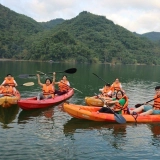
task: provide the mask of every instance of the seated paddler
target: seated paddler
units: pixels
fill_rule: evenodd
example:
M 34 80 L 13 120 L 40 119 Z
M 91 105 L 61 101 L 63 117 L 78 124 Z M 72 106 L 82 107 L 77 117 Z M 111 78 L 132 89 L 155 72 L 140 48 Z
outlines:
M 114 113 L 110 110 L 112 110 L 117 113 L 120 114 L 127 114 L 128 112 L 128 98 L 124 93 L 123 91 L 119 90 L 116 92 L 116 97 L 114 98 L 112 98 L 108 100 L 104 100 L 104 103 L 108 106 L 106 107 L 102 107 L 99 111 L 99 112 L 110 113 Z

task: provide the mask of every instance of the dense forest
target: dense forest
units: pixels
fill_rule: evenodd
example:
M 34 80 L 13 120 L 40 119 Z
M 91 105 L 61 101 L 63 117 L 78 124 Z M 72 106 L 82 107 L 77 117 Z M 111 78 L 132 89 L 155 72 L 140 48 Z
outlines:
M 86 11 L 82 12 L 74 18 L 69 20 L 65 20 L 58 18 L 54 20 L 47 22 L 37 22 L 31 18 L 21 14 L 19 14 L 1 5 L 0 6 L 0 58 L 7 58 L 19 60 L 41 60 L 43 61 L 52 59 L 53 61 L 85 63 L 110 63 L 114 64 L 118 63 L 127 64 L 149 64 L 160 65 L 160 42 L 158 38 L 152 40 L 151 38 L 144 35 L 140 35 L 133 33 L 109 20 L 102 16 L 95 15 Z

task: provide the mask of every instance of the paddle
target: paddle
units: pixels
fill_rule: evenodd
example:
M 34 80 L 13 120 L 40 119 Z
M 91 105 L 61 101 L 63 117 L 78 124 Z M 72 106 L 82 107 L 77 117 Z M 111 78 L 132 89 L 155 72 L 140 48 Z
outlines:
M 32 76 L 36 76 L 36 74 L 22 74 L 17 76 L 20 78 L 27 78 Z M 39 75 L 43 75 L 45 74 L 41 74 Z
M 65 73 L 72 74 L 76 72 L 78 70 L 75 68 L 72 68 L 68 69 L 64 71 L 58 71 L 55 73 Z M 52 74 L 54 72 L 49 72 L 49 74 Z
M 137 104 L 136 103 L 135 108 L 137 108 L 145 104 L 146 103 L 148 103 L 154 100 L 159 98 L 160 96 L 157 97 L 146 102 L 142 104 Z
M 65 73 L 72 74 L 76 72 L 78 70 L 75 68 L 71 68 L 69 69 L 68 69 L 64 71 L 59 71 L 55 73 Z M 17 77 L 22 78 L 27 78 L 31 76 L 37 76 L 34 74 L 22 74 Z M 46 73 L 40 71 L 36 71 L 40 73 L 40 75 L 46 75 Z M 52 72 L 48 73 L 50 74 L 54 73 Z
M 104 82 L 106 83 L 104 84 L 108 83 L 100 77 L 94 73 L 91 73 L 94 75 Z
M 68 69 L 64 71 L 63 72 L 65 72 L 65 73 L 70 73 L 71 74 L 71 73 L 75 73 L 77 69 L 75 68 Z M 62 82 L 61 83 L 65 84 L 67 86 L 83 94 L 81 91 L 75 88 L 73 88 L 68 85 Z M 46 75 L 44 72 L 38 71 L 37 72 L 41 73 L 41 74 Z M 62 73 L 62 72 L 58 72 L 58 73 Z M 52 74 L 50 73 L 50 74 Z M 53 72 L 52 72 L 53 73 Z M 56 72 L 57 73 L 57 72 Z
M 17 85 L 20 86 L 33 86 L 34 84 L 34 82 L 28 82 L 23 84 Z
M 82 94 L 84 93 L 79 90 L 75 88 L 73 88 L 66 84 L 62 82 L 60 83 L 62 83 L 69 87 L 70 88 L 71 88 L 81 93 Z
M 119 123 L 122 124 L 126 123 L 126 122 L 125 118 L 121 115 L 116 113 L 108 106 L 106 106 L 105 101 L 104 99 L 99 97 L 98 94 L 94 94 L 96 95 L 97 95 L 97 96 L 100 100 L 104 102 L 104 106 L 102 107 L 105 107 L 109 109 L 109 111 L 111 111 L 114 115 L 115 120 Z
M 25 86 L 33 86 L 34 84 L 34 82 L 25 82 L 27 83 L 19 84 L 18 86 L 14 86 L 12 87 Z M 5 85 L 4 83 L 4 86 L 9 85 L 7 84 Z

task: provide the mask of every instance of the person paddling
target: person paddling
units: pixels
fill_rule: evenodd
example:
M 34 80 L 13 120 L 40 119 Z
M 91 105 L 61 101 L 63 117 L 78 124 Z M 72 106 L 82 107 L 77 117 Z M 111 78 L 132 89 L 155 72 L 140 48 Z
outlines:
M 59 90 L 55 90 L 55 94 L 59 95 L 63 95 L 63 94 L 67 93 L 70 88 L 70 84 L 68 80 L 66 75 L 63 75 L 62 79 L 58 82 L 54 82 L 54 84 L 58 84 Z M 56 76 L 56 72 L 54 72 L 53 75 L 54 75 L 54 79 L 57 79 L 55 78 Z
M 156 86 L 155 88 L 155 92 L 156 92 L 154 96 L 154 102 L 153 104 L 147 103 L 141 106 L 140 107 L 133 110 L 130 110 L 130 114 L 134 114 L 132 115 L 139 113 L 141 113 L 138 115 L 148 115 L 152 114 L 155 115 L 159 115 L 160 113 L 160 86 Z
M 105 101 L 106 105 L 109 105 L 107 106 L 111 108 L 109 109 L 107 107 L 102 107 L 99 111 L 99 112 L 110 113 L 114 113 L 110 110 L 111 109 L 115 112 L 120 113 L 118 114 L 123 114 L 127 113 L 128 109 L 128 98 L 124 93 L 123 91 L 119 90 L 118 90 L 116 94 L 116 98 L 111 98 L 113 99 L 107 100 Z
M 42 93 L 39 93 L 37 97 L 37 100 L 44 99 L 54 98 L 54 94 L 55 90 L 54 86 L 54 82 L 55 80 L 53 75 L 53 82 L 50 78 L 46 78 L 45 83 L 46 84 L 41 83 L 40 79 L 40 75 L 38 74 L 37 73 L 38 83 L 42 88 Z

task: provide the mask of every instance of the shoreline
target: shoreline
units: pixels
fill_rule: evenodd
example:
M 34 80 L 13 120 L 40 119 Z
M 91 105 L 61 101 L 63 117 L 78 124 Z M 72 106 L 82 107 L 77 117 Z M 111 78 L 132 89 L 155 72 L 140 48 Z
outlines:
M 73 63 L 71 62 L 58 62 L 54 61 L 56 62 L 49 60 L 44 61 L 42 60 L 20 60 L 12 59 L 0 58 L 0 61 L 22 61 L 35 62 L 42 62 L 55 63 Z M 107 63 L 95 63 L 98 64 L 108 64 L 113 66 L 120 65 L 137 65 L 135 66 L 144 65 L 148 65 L 146 64 L 129 64 L 115 63 L 117 64 L 113 63 L 105 62 Z M 149 66 L 158 66 L 160 65 L 156 65 L 152 64 L 152 65 Z M 75 61 L 74 63 L 76 63 Z M 85 62 L 84 64 L 86 64 Z

